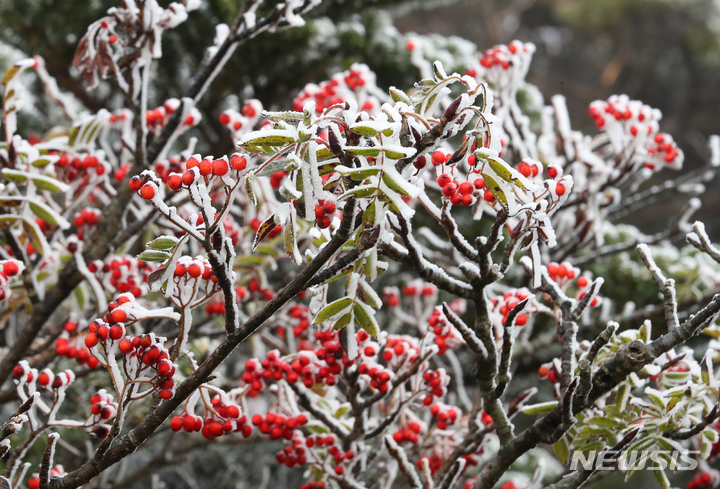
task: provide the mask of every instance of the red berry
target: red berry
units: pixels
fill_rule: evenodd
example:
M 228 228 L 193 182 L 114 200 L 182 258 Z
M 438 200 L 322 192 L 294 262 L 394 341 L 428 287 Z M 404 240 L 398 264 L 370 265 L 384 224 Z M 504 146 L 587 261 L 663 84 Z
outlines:
M 464 182 L 460 185 L 459 189 L 459 193 L 465 195 L 472 194 L 474 190 L 474 185 L 469 182 Z
M 91 348 L 97 345 L 99 341 L 97 334 L 93 333 L 89 333 L 85 338 L 84 342 L 87 347 Z
M 227 161 L 223 159 L 217 159 L 212 162 L 212 174 L 219 176 L 223 176 L 228 173 L 229 169 L 229 165 Z
M 445 156 L 444 152 L 438 150 L 434 152 L 432 156 L 432 160 L 434 165 L 440 165 L 444 163 L 445 161 Z
M 453 181 L 449 174 L 445 173 L 443 174 L 441 174 L 437 179 L 437 181 L 438 185 L 442 188 L 444 188 Z
M 110 317 L 114 323 L 126 322 L 127 318 L 127 314 L 124 310 L 120 309 L 114 309 L 110 315 Z
M 167 183 L 168 187 L 172 190 L 177 191 L 181 189 L 183 182 L 183 176 L 178 173 L 173 173 L 168 176 Z
M 563 196 L 566 190 L 566 189 L 565 185 L 561 182 L 559 182 L 556 186 L 555 191 L 558 196 Z
M 6 276 L 10 277 L 14 276 L 19 272 L 19 268 L 18 266 L 15 262 L 11 261 L 7 261 L 3 266 L 3 272 Z
M 243 157 L 236 154 L 231 157 L 230 162 L 230 164 L 234 170 L 240 171 L 246 168 L 247 162 L 247 160 Z
M 129 187 L 132 191 L 136 192 L 137 191 L 142 187 L 144 183 L 144 179 L 139 176 L 135 176 L 130 179 L 129 183 Z
M 141 188 L 140 191 L 140 195 L 143 199 L 147 200 L 151 200 L 155 195 L 155 188 L 154 184 L 149 183 L 145 183 Z
M 176 416 L 171 419 L 171 421 L 170 425 L 172 430 L 177 432 L 181 430 L 183 428 L 184 424 L 183 418 L 179 416 Z

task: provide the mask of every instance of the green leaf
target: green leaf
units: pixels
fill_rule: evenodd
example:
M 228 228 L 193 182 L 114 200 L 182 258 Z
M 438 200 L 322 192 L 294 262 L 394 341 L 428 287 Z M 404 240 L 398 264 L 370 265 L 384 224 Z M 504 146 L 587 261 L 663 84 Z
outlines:
M 349 324 L 352 320 L 353 316 L 351 313 L 347 313 L 338 319 L 333 326 L 333 330 L 335 331 L 339 331 L 340 330 Z
M 381 151 L 380 147 L 345 147 L 344 150 L 355 156 L 374 157 L 378 157 Z
M 2 172 L 7 179 L 17 183 L 23 184 L 30 178 L 38 189 L 53 192 L 66 192 L 71 189 L 68 185 L 53 178 L 37 174 L 11 169 L 3 169 Z
M 359 325 L 371 336 L 377 338 L 379 334 L 379 329 L 374 316 L 374 311 L 367 311 L 368 306 L 358 300 L 353 309 L 358 326 Z
M 512 183 L 521 188 L 525 190 L 525 187 L 520 181 L 510 168 L 505 165 L 499 161 L 492 159 L 488 158 L 487 160 L 489 165 L 492 169 L 499 177 L 508 182 Z
M 156 250 L 146 250 L 137 256 L 137 259 L 147 262 L 162 262 L 170 258 L 171 256 L 170 254 L 164 251 Z
M 523 413 L 533 415 L 543 415 L 548 413 L 552 411 L 557 405 L 559 401 L 551 401 L 547 402 L 531 405 L 523 406 L 522 411 Z
M 350 168 L 341 165 L 337 165 L 335 170 L 342 175 L 346 175 L 356 181 L 362 181 L 372 176 L 376 175 L 380 173 L 381 169 L 380 167 L 372 167 Z
M 286 159 L 278 159 L 264 166 L 259 167 L 254 174 L 257 176 L 269 176 L 275 173 L 282 171 L 294 171 L 298 169 L 298 165 L 294 162 L 290 160 Z
M 275 135 L 260 136 L 240 143 L 240 146 L 247 148 L 253 146 L 271 146 L 271 147 L 288 145 L 295 142 L 294 138 L 290 136 L 280 135 L 275 134 Z
M 370 184 L 356 187 L 347 191 L 340 196 L 340 200 L 344 200 L 350 196 L 355 196 L 358 198 L 368 198 L 375 194 L 378 190 L 377 185 Z
M 161 236 L 147 243 L 146 246 L 156 250 L 166 250 L 174 248 L 179 243 L 179 239 L 171 236 Z
M 661 486 L 664 489 L 669 489 L 670 485 L 669 481 L 666 475 L 664 470 L 652 470 L 654 476 L 657 481 Z
M 407 94 L 403 91 L 394 87 L 390 87 L 389 92 L 391 97 L 394 102 L 402 102 L 410 106 L 412 106 L 410 99 Z
M 374 138 L 378 135 L 378 131 L 375 128 L 360 123 L 353 125 L 350 129 L 357 134 L 366 137 Z
M 567 464 L 569 457 L 569 448 L 565 436 L 563 436 L 553 445 L 554 451 L 556 456 L 563 465 Z
M 248 196 L 254 207 L 258 205 L 257 195 L 255 190 L 254 179 L 254 174 L 251 172 L 247 174 L 245 183 L 245 187 L 246 193 Z
M 328 428 L 319 421 L 315 420 L 310 420 L 305 426 L 311 433 L 318 434 L 326 434 L 330 432 Z
M 499 201 L 504 205 L 507 205 L 507 199 L 505 194 L 496 181 L 489 175 L 483 174 L 483 178 L 485 182 L 487 187 L 495 198 Z
M 29 209 L 38 217 L 49 224 L 58 226 L 62 229 L 66 229 L 70 228 L 70 223 L 56 211 L 43 203 L 35 201 L 29 201 Z
M 320 324 L 332 321 L 347 313 L 351 310 L 353 303 L 353 299 L 349 297 L 343 297 L 325 306 L 317 315 L 314 322 Z

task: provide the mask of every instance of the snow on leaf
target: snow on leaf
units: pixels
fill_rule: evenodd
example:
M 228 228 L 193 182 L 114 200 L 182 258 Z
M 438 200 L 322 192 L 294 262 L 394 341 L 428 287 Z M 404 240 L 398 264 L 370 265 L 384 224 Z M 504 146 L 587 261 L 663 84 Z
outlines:
M 334 321 L 351 311 L 353 304 L 353 299 L 350 297 L 343 297 L 325 306 L 317 315 L 315 319 L 315 323 L 322 324 Z

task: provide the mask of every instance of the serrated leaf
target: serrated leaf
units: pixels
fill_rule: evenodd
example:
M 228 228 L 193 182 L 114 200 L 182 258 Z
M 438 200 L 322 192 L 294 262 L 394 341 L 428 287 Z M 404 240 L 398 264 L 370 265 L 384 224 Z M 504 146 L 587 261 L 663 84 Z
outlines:
M 275 173 L 282 171 L 294 171 L 298 169 L 298 165 L 294 161 L 287 159 L 278 159 L 266 165 L 261 166 L 255 172 L 255 176 L 269 176 Z
M 349 297 L 343 297 L 325 306 L 317 315 L 314 321 L 315 323 L 320 324 L 333 321 L 350 311 L 353 305 L 353 299 Z
M 147 262 L 162 262 L 170 258 L 171 256 L 170 254 L 164 251 L 158 250 L 145 250 L 137 256 L 137 259 Z
M 179 239 L 171 236 L 161 236 L 147 243 L 149 247 L 156 250 L 166 250 L 174 248 L 179 243 Z

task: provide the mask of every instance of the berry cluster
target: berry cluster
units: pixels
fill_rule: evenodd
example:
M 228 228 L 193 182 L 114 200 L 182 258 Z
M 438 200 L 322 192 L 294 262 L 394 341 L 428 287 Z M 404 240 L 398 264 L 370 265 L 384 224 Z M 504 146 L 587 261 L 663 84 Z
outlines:
M 301 112 L 307 101 L 314 100 L 317 114 L 321 113 L 326 108 L 336 104 L 340 104 L 350 99 L 357 99 L 359 109 L 368 112 L 372 112 L 380 107 L 379 101 L 373 96 L 367 96 L 368 92 L 375 88 L 375 76 L 366 65 L 355 64 L 348 70 L 334 76 L 331 80 L 323 82 L 319 85 L 309 84 L 300 92 L 293 101 L 293 110 Z
M 398 429 L 392 436 L 396 443 L 402 443 L 407 442 L 413 444 L 417 444 L 419 439 L 419 435 L 427 431 L 427 426 L 423 423 L 415 416 L 410 413 L 409 412 L 399 424 Z
M 559 263 L 553 262 L 547 265 L 547 270 L 550 278 L 562 288 L 564 288 L 580 274 L 580 269 L 567 262 Z
M 638 156 L 637 161 L 642 162 L 646 168 L 657 171 L 665 167 L 679 169 L 683 162 L 684 156 L 669 134 L 659 133 L 659 121 L 662 117 L 661 112 L 648 106 L 637 100 L 631 100 L 625 95 L 613 95 L 606 101 L 595 101 L 590 104 L 589 113 L 598 128 L 605 132 L 613 145 L 616 152 L 621 152 L 626 146 L 634 145 Z
M 77 335 L 69 338 L 65 337 L 61 337 L 56 340 L 55 346 L 57 355 L 69 358 L 74 359 L 81 365 L 87 364 L 88 368 L 95 368 L 99 365 L 99 361 L 95 357 L 91 355 L 89 349 L 84 346 L 81 335 Z M 75 331 L 77 324 L 73 322 L 67 322 L 65 325 L 65 331 L 71 333 Z
M 561 380 L 561 365 L 559 359 L 554 359 L 553 361 L 542 365 L 541 366 L 538 371 L 538 375 L 543 379 L 547 379 L 551 384 L 555 384 Z
M 99 221 L 100 213 L 100 209 L 89 208 L 85 208 L 76 213 L 73 218 L 73 224 L 78 229 L 77 234 L 78 239 L 82 240 L 84 235 L 84 231 L 92 229 Z M 84 227 L 85 225 L 85 229 L 81 229 Z
M 293 468 L 307 464 L 306 451 L 306 447 L 302 435 L 297 436 L 293 436 L 291 445 L 285 445 L 281 451 L 276 454 L 276 461 L 281 464 L 283 464 L 289 468 Z
M 130 255 L 115 256 L 107 263 L 97 260 L 88 264 L 88 271 L 94 273 L 106 290 L 118 292 L 122 294 L 130 292 L 136 299 L 143 296 L 148 292 L 147 283 L 147 278 L 157 267 L 153 264 L 144 262 Z
M 516 40 L 507 45 L 498 45 L 491 49 L 485 51 L 479 61 L 481 66 L 487 69 L 489 78 L 496 78 L 503 72 L 507 71 L 513 68 L 522 68 L 529 63 L 529 59 L 536 47 L 530 43 L 526 43 Z
M 175 111 L 179 108 L 181 104 L 177 98 L 172 98 L 165 101 L 163 105 L 154 109 L 146 111 L 146 121 L 148 129 L 157 135 L 161 132 Z M 190 112 L 183 121 L 183 125 L 189 127 L 196 126 L 201 121 L 202 117 L 198 109 L 193 107 Z
M 252 417 L 251 421 L 254 426 L 257 426 L 259 431 L 263 434 L 267 434 L 273 440 L 281 438 L 288 440 L 292 439 L 296 429 L 308 423 L 308 418 L 304 413 L 294 417 L 287 417 L 270 412 L 268 412 L 264 417 L 260 414 L 256 414 Z
M 324 229 L 329 227 L 336 209 L 335 203 L 331 201 L 326 201 L 321 199 L 315 207 L 315 214 L 317 225 L 320 229 Z
M 9 281 L 14 277 L 19 275 L 25 269 L 23 262 L 11 258 L 7 260 L 0 260 L 0 300 L 10 297 L 11 293 Z
M 438 354 L 442 355 L 446 353 L 448 349 L 452 349 L 464 344 L 462 337 L 455 327 L 449 324 L 444 314 L 440 308 L 435 308 L 428 320 L 429 327 L 432 328 L 435 343 L 438 347 Z
M 28 489 L 39 489 L 40 485 L 40 477 L 39 473 L 35 473 L 28 479 Z M 62 477 L 65 473 L 64 469 L 62 465 L 55 465 L 50 471 L 50 478 L 57 477 Z
M 517 304 L 530 296 L 530 292 L 525 288 L 513 289 L 507 291 L 501 296 L 496 297 L 491 300 L 492 306 L 493 304 L 492 312 L 502 316 L 501 324 L 504 326 L 506 322 L 508 315 Z M 521 327 L 527 324 L 528 318 L 528 314 L 518 314 L 515 318 L 515 325 Z
M 441 187 L 441 191 L 444 197 L 449 198 L 453 205 L 458 205 L 471 206 L 475 201 L 473 194 L 476 190 L 479 190 L 485 186 L 483 179 L 479 177 L 474 184 L 468 181 L 462 182 L 452 178 L 448 173 L 442 173 L 437 179 L 437 183 Z
M 137 368 L 132 370 L 137 374 L 148 368 L 156 369 L 156 375 L 152 376 L 151 383 L 162 399 L 170 399 L 173 395 L 174 382 L 173 377 L 177 367 L 170 361 L 168 352 L 160 338 L 151 333 L 146 335 L 142 335 L 123 339 L 118 343 L 118 348 L 125 358 L 126 363 L 131 362 Z
M 241 412 L 240 407 L 234 404 L 224 404 L 219 397 L 214 397 L 211 402 L 214 412 L 203 420 L 201 417 L 188 414 L 186 410 L 179 416 L 172 417 L 170 425 L 172 430 L 176 432 L 182 431 L 191 432 L 200 431 L 205 438 L 212 439 L 234 431 L 242 433 L 243 437 L 247 438 L 252 434 L 253 428 L 248 425 L 246 416 L 240 416 Z
M 433 418 L 437 418 L 436 425 L 438 429 L 444 430 L 453 425 L 458 421 L 461 416 L 461 414 L 458 408 L 439 402 L 430 407 L 430 412 Z
M 697 475 L 691 480 L 687 484 L 686 489 L 711 489 L 717 486 L 717 480 L 712 480 L 718 478 L 716 477 L 714 478 L 710 473 L 706 472 Z
M 423 375 L 423 379 L 427 386 L 428 393 L 423 400 L 423 404 L 427 406 L 431 405 L 438 397 L 438 399 L 444 396 L 447 392 L 447 388 L 451 379 L 444 369 L 442 368 L 434 371 L 432 370 L 426 370 Z
M 246 133 L 252 131 L 262 114 L 263 106 L 259 100 L 255 99 L 251 99 L 245 103 L 240 112 L 230 109 L 223 111 L 218 118 L 220 123 L 231 131 L 233 139 L 237 140 Z
M 91 415 L 87 422 L 90 425 L 106 422 L 116 416 L 118 407 L 117 403 L 113 401 L 113 396 L 104 389 L 101 389 L 91 397 Z M 106 427 L 98 426 L 99 430 L 94 430 L 94 432 L 98 437 L 103 438 L 106 436 L 109 431 Z
M 82 179 L 82 186 L 84 186 L 95 176 L 102 176 L 111 169 L 109 163 L 99 160 L 98 157 L 92 154 L 80 154 L 72 155 L 68 153 L 61 155 L 55 163 L 55 178 L 65 182 L 73 182 L 79 179 Z

